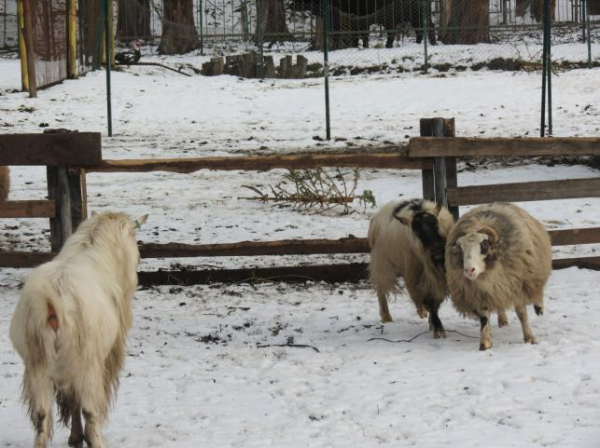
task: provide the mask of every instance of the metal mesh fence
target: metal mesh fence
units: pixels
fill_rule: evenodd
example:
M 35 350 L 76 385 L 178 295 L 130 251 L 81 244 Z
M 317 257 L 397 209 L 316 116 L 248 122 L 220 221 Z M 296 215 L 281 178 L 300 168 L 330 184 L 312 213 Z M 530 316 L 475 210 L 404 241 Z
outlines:
M 18 27 L 17 6 L 15 0 L 0 0 L 0 50 L 16 50 L 18 46 Z
M 29 5 L 31 13 L 32 34 L 31 39 L 34 48 L 28 48 L 28 56 L 33 58 L 35 69 L 35 79 L 37 87 L 47 86 L 63 80 L 67 78 L 67 21 L 68 17 L 66 0 L 29 0 Z
M 443 71 L 453 68 L 460 70 L 487 67 L 514 70 L 536 67 L 541 59 L 542 45 L 543 0 L 325 0 L 330 9 L 329 32 L 329 60 L 334 74 L 386 71 L 397 72 L 419 70 L 426 66 Z M 255 49 L 273 54 L 276 60 L 280 54 L 302 53 L 314 64 L 322 63 L 323 5 L 322 0 L 190 0 L 194 25 L 202 51 L 209 55 L 227 55 Z M 559 58 L 578 63 L 587 61 L 587 40 L 591 38 L 595 58 L 600 55 L 597 47 L 600 42 L 600 0 L 551 0 L 554 54 Z M 163 0 L 118 0 L 118 27 L 117 38 L 125 41 L 132 38 L 160 39 L 163 25 L 178 26 L 166 19 Z M 590 23 L 590 37 L 584 27 L 588 19 Z

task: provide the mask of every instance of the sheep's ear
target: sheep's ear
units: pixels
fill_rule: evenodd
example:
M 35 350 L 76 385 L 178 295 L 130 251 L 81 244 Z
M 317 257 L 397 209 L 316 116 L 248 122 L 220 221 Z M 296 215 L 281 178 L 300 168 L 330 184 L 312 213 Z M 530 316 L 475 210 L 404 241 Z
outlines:
M 490 244 L 491 245 L 492 245 L 498 241 L 499 237 L 496 231 L 492 228 L 488 226 L 485 226 L 478 232 L 488 235 L 488 240 Z
M 408 218 L 402 217 L 401 217 L 394 215 L 394 218 L 398 220 L 402 224 L 406 226 L 410 226 L 410 221 Z
M 146 214 L 142 216 L 133 221 L 137 229 L 139 230 L 144 223 L 146 223 L 146 222 L 148 218 L 148 214 Z

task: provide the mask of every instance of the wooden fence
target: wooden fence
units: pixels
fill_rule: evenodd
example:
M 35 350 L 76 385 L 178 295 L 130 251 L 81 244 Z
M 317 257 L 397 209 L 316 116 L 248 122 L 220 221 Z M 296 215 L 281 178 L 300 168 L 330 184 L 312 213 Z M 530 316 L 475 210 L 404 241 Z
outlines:
M 203 169 L 220 170 L 240 170 L 301 169 L 322 166 L 400 169 L 417 169 L 422 171 L 423 197 L 443 203 L 458 217 L 459 207 L 499 200 L 517 201 L 588 197 L 600 197 L 600 179 L 573 180 L 477 186 L 458 186 L 456 164 L 459 157 L 566 155 L 600 155 L 600 139 L 478 139 L 454 137 L 454 119 L 422 119 L 421 124 L 421 137 L 410 140 L 409 148 L 388 147 L 375 153 L 363 150 L 349 154 L 327 153 L 242 157 L 221 157 L 174 159 L 101 160 L 100 134 L 85 133 L 20 134 L 0 136 L 0 165 L 46 165 L 48 172 L 48 200 L 28 201 L 8 201 L 0 206 L 0 217 L 37 217 L 50 219 L 52 253 L 0 252 L 0 267 L 31 267 L 51 259 L 64 240 L 87 214 L 86 172 L 142 172 L 163 171 L 188 173 Z M 319 239 L 260 242 L 244 241 L 235 243 L 198 245 L 174 243 L 160 244 L 145 243 L 139 247 L 143 258 L 215 257 L 369 253 L 366 238 L 343 238 L 337 240 Z M 225 282 L 261 279 L 295 281 L 315 280 L 336 282 L 366 279 L 367 267 L 365 263 L 350 264 L 221 270 L 164 270 L 140 273 L 140 284 Z M 553 245 L 600 243 L 600 228 L 551 230 Z M 600 269 L 600 257 L 554 260 L 554 268 L 574 266 Z

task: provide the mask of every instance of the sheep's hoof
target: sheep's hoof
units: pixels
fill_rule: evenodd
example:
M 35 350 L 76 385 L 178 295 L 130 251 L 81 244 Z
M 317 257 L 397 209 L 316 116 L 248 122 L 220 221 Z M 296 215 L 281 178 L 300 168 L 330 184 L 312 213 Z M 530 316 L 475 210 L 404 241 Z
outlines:
M 498 315 L 498 327 L 501 328 L 509 325 L 508 322 L 506 315 Z
M 537 340 L 536 340 L 535 336 L 531 335 L 524 337 L 524 342 L 527 343 L 533 344 L 537 344 Z
M 480 351 L 484 351 L 491 348 L 492 346 L 492 342 L 490 341 L 483 341 L 479 343 L 481 344 L 480 345 L 479 349 Z
M 83 433 L 79 433 L 76 431 L 72 431 L 69 437 L 68 442 L 68 446 L 72 448 L 82 448 L 84 443 L 84 437 Z
M 439 330 L 435 330 L 434 333 L 434 339 L 446 338 L 447 336 L 446 331 L 443 329 Z
M 543 307 L 536 305 L 534 305 L 534 310 L 536 314 L 536 315 L 540 316 L 543 315 L 544 309 L 543 311 Z
M 417 308 L 417 312 L 420 318 L 428 318 L 429 314 L 428 310 L 427 309 L 423 307 L 424 308 Z
M 382 323 L 386 323 L 393 322 L 391 315 L 387 314 L 389 315 L 381 316 L 381 319 Z

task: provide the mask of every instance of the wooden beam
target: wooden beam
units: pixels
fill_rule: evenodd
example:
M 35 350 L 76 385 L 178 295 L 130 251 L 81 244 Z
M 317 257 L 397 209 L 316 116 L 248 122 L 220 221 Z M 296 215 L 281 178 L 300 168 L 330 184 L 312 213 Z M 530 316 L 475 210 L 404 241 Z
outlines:
M 553 246 L 577 245 L 582 244 L 593 244 L 600 243 L 600 227 L 593 228 L 566 229 L 560 230 L 552 230 L 548 232 L 551 237 Z
M 448 188 L 448 201 L 450 205 L 456 206 L 482 204 L 500 201 L 518 202 L 577 198 L 600 197 L 600 178 L 592 178 L 588 179 L 582 179 L 547 181 L 504 184 L 495 184 L 475 186 L 469 186 L 454 188 Z
M 101 134 L 88 132 L 74 132 L 68 133 L 22 134 L 0 134 L 0 165 L 30 165 L 63 166 L 71 165 L 76 166 L 85 166 L 96 165 L 101 162 Z
M 10 201 L 0 202 L 0 218 L 54 218 L 56 209 L 54 200 L 22 200 L 20 201 Z
M 322 281 L 333 283 L 344 282 L 355 282 L 368 279 L 368 263 L 354 263 L 350 264 L 307 266 L 237 269 L 202 270 L 198 271 L 192 270 L 163 270 L 138 273 L 140 285 L 178 284 L 183 285 L 215 283 L 249 282 L 268 281 L 293 282 Z M 52 253 L 0 252 L 0 268 L 32 268 L 51 260 L 56 255 Z M 553 269 L 562 269 L 572 267 L 600 270 L 600 257 L 574 258 L 553 260 Z
M 140 249 L 141 258 L 168 258 L 191 257 L 216 257 L 239 256 L 282 255 L 334 254 L 339 253 L 369 253 L 369 246 L 366 238 L 343 238 L 338 240 L 318 239 L 296 240 L 284 240 L 261 242 L 245 241 L 233 243 L 200 245 L 194 245 L 177 243 L 157 244 L 141 244 Z
M 368 263 L 352 263 L 350 264 L 303 266 L 262 268 L 209 270 L 181 270 L 177 271 L 163 270 L 148 272 L 138 272 L 138 283 L 145 286 L 169 284 L 184 285 L 219 283 L 269 282 L 304 283 L 311 281 L 316 282 L 339 283 L 350 282 L 355 283 L 368 278 Z
M 559 259 L 553 260 L 553 269 L 558 270 L 573 267 L 577 267 L 583 269 L 600 270 L 600 257 L 583 257 L 579 258 Z
M 51 260 L 55 255 L 54 253 L 42 253 L 20 252 L 6 252 L 0 251 L 0 268 L 28 268 L 35 267 L 43 263 Z
M 280 168 L 285 169 L 307 169 L 321 166 L 393 169 L 423 169 L 432 167 L 432 162 L 426 159 L 409 159 L 397 153 L 362 153 L 360 154 L 304 154 L 237 157 L 217 157 L 170 159 L 139 159 L 105 160 L 99 166 L 89 167 L 87 172 L 141 172 L 164 171 L 183 173 L 189 173 L 204 169 L 215 170 L 252 170 L 263 171 Z
M 449 139 L 443 139 L 431 137 L 419 137 L 410 139 L 408 157 L 440 157 L 444 156 L 465 157 L 514 156 L 569 156 L 600 155 L 600 138 L 592 137 L 544 138 L 486 138 L 464 137 Z

